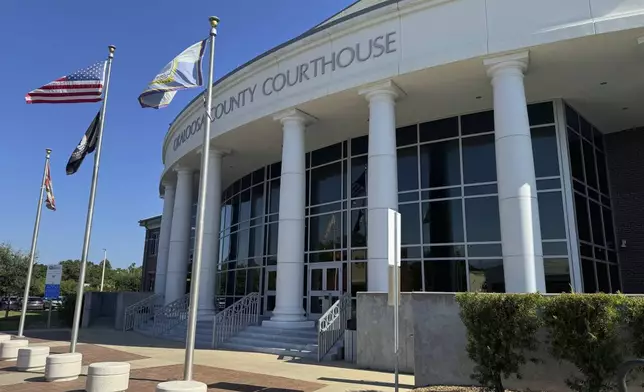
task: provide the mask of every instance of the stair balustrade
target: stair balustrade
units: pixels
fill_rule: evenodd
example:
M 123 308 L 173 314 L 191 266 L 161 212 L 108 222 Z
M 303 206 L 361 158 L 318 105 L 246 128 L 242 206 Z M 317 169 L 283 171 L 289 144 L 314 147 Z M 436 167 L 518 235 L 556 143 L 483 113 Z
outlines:
M 324 357 L 343 336 L 346 329 L 347 321 L 351 315 L 351 296 L 347 293 L 338 299 L 320 318 L 317 323 L 318 337 L 318 361 L 322 361 Z
M 154 315 L 154 321 L 153 332 L 154 336 L 160 336 L 165 334 L 180 324 L 186 321 L 188 317 L 189 305 L 189 294 L 185 294 L 184 296 L 172 302 L 157 310 L 157 311 Z
M 215 315 L 213 318 L 213 330 L 211 346 L 214 349 L 219 347 L 220 345 L 246 328 L 251 325 L 258 325 L 259 323 L 261 297 L 259 293 L 255 292 L 247 295 Z
M 137 330 L 144 324 L 148 322 L 154 318 L 156 312 L 160 310 L 163 306 L 163 295 L 158 294 L 154 294 L 127 307 L 124 312 L 123 327 L 123 331 L 133 330 Z

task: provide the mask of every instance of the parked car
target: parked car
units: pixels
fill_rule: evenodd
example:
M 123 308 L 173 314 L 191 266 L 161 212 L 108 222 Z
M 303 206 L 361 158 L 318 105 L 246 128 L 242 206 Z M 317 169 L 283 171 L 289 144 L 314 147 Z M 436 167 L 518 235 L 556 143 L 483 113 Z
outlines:
M 28 297 L 27 304 L 27 310 L 44 310 L 45 308 L 45 303 L 42 297 Z
M 19 301 L 17 297 L 4 297 L 0 302 L 0 308 L 3 310 L 18 310 L 20 309 L 20 305 Z
M 62 303 L 61 299 L 57 298 L 53 299 L 50 299 L 45 301 L 45 308 L 48 309 L 51 305 L 52 309 L 58 309 L 62 304 Z

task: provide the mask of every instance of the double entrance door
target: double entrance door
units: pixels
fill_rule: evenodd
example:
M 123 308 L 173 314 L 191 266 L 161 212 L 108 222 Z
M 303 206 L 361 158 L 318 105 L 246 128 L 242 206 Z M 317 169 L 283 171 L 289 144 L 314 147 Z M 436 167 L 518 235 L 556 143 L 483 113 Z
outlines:
M 346 289 L 343 283 L 346 281 L 344 267 L 343 263 L 321 263 L 309 264 L 307 274 L 304 278 L 307 279 L 306 284 L 307 290 L 303 293 L 305 297 L 306 301 L 304 301 L 306 313 L 309 319 L 317 319 L 323 315 L 342 295 Z M 270 316 L 274 308 L 277 291 L 277 266 L 267 266 L 265 270 L 264 281 L 264 316 Z

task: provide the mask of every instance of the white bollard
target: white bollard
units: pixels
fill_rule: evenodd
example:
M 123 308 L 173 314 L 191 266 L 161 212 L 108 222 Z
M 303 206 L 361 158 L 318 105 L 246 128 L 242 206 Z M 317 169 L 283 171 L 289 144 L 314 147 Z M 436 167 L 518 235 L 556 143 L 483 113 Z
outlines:
M 81 372 L 82 362 L 82 353 L 64 353 L 62 354 L 53 354 L 48 356 L 46 360 L 45 374 L 45 378 L 47 382 L 69 381 L 77 379 Z
M 33 346 L 35 347 L 19 348 L 16 366 L 18 371 L 35 371 L 44 370 L 46 365 L 46 359 L 50 352 L 50 348 L 47 346 Z
M 17 359 L 18 355 L 18 351 L 20 348 L 24 348 L 28 346 L 28 339 L 15 339 L 13 340 L 7 340 L 0 342 L 0 360 L 13 360 Z
M 203 383 L 196 381 L 169 381 L 158 384 L 156 388 L 156 392 L 207 392 L 207 385 Z
M 130 364 L 126 362 L 98 362 L 89 365 L 87 373 L 86 385 L 85 390 L 88 392 L 122 392 L 128 390 L 130 370 Z

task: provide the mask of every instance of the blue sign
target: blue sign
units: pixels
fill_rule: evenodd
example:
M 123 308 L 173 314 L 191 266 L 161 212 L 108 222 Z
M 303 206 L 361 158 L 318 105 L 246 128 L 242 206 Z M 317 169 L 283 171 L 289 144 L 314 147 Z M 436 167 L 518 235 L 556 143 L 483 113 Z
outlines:
M 58 283 L 57 285 L 51 284 L 46 284 L 45 286 L 45 290 L 44 295 L 45 299 L 56 299 L 60 297 L 60 286 Z

